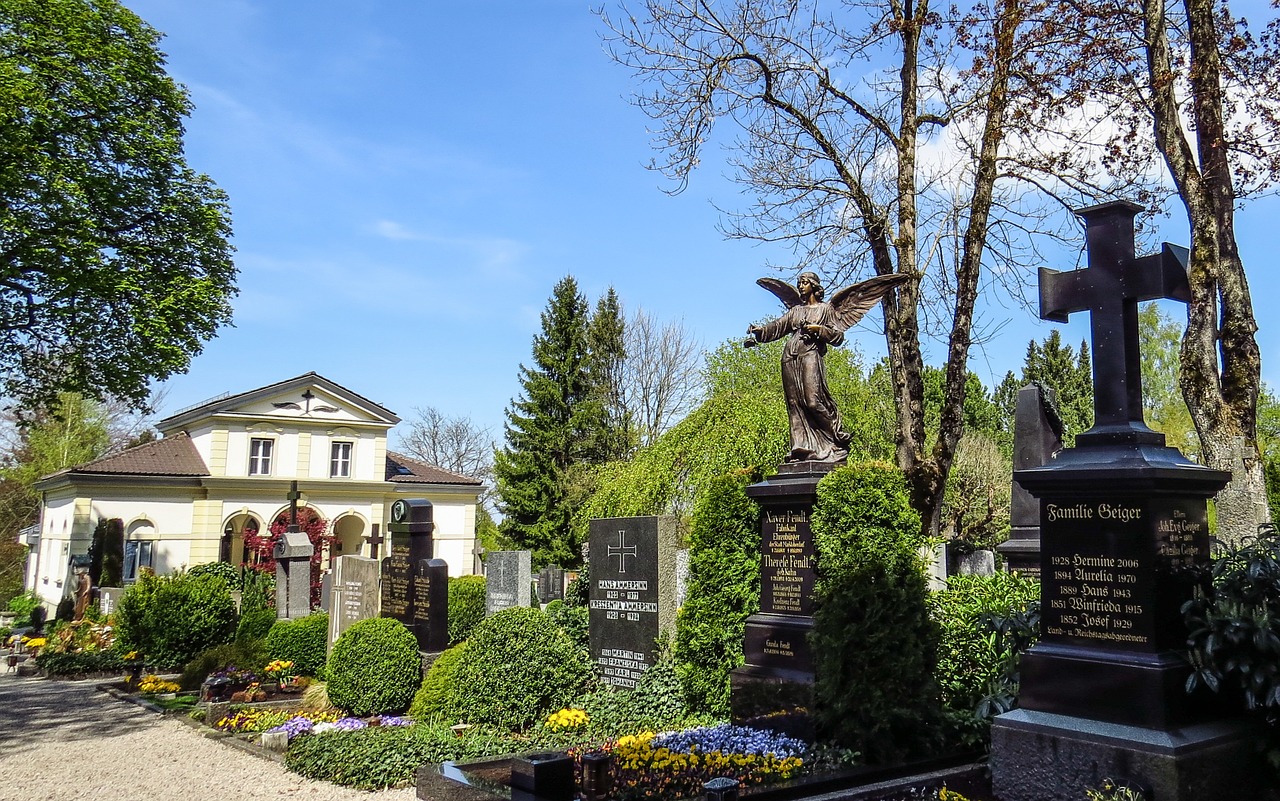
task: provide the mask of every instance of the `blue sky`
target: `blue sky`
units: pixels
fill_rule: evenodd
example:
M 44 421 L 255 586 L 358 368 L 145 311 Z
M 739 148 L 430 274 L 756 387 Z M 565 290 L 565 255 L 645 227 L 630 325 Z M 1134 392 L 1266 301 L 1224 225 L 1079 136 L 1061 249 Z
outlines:
M 664 178 L 643 168 L 651 156 L 646 118 L 627 102 L 633 78 L 603 54 L 600 23 L 585 0 L 473 0 L 451 3 L 416 0 L 124 0 L 162 34 L 172 76 L 187 86 L 196 107 L 186 127 L 189 165 L 208 174 L 230 195 L 240 276 L 234 322 L 195 359 L 188 374 L 170 379 L 162 415 L 225 391 L 240 392 L 314 369 L 408 418 L 415 406 L 434 406 L 449 415 L 466 415 L 500 437 L 504 406 L 519 392 L 518 365 L 528 362 L 540 312 L 557 280 L 572 273 L 591 303 L 612 284 L 628 309 L 642 307 L 664 321 L 681 320 L 707 348 L 741 334 L 750 322 L 777 310 L 776 300 L 753 284 L 767 261 L 786 263 L 784 251 L 723 239 L 715 207 L 741 202 L 718 154 L 712 152 L 683 195 L 670 196 Z M 1278 376 L 1267 358 L 1279 343 L 1267 312 L 1275 289 L 1267 230 L 1280 205 L 1271 199 L 1246 207 L 1237 222 L 1259 317 L 1266 378 Z M 987 319 L 1004 325 L 993 341 L 973 354 L 970 367 L 990 385 L 1019 365 L 1028 339 L 1047 336 L 1051 325 L 997 298 L 987 304 Z M 852 338 L 871 361 L 885 352 L 881 336 L 862 328 Z M 1186 245 L 1186 230 L 1175 217 L 1159 237 Z M 1075 344 L 1088 333 L 1080 314 L 1063 335 Z M 1077 254 L 1064 252 L 1058 268 L 1070 268 Z

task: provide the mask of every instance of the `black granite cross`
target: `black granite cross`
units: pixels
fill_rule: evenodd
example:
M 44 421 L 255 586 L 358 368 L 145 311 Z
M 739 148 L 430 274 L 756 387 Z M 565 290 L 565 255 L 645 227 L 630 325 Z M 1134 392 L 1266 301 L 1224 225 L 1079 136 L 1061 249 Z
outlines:
M 384 542 L 384 538 L 380 534 L 378 524 L 372 524 L 372 534 L 365 537 L 366 542 L 371 546 L 371 555 L 374 560 L 379 559 L 379 546 Z
M 1089 268 L 1065 273 L 1042 267 L 1039 272 L 1041 318 L 1064 323 L 1072 312 L 1090 311 L 1093 353 L 1094 427 L 1077 437 L 1077 445 L 1097 445 L 1113 443 L 1164 444 L 1164 436 L 1149 429 L 1143 421 L 1137 306 L 1140 301 L 1159 299 L 1191 300 L 1187 278 L 1187 249 L 1165 243 L 1160 254 L 1136 257 L 1133 220 L 1142 207 L 1130 201 L 1115 201 L 1075 210 L 1085 223 Z
M 625 559 L 627 556 L 636 557 L 638 553 L 636 545 L 627 546 L 625 543 L 626 530 L 619 530 L 619 546 L 608 545 L 608 557 L 618 556 L 619 560 L 619 568 L 618 573 L 622 574 L 627 572 Z

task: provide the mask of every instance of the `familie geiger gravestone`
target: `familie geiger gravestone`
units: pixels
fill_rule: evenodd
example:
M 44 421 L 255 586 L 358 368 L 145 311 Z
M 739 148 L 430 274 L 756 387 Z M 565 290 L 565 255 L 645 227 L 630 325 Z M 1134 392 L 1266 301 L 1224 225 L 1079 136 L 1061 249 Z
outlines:
M 443 560 L 433 558 L 433 508 L 429 499 L 398 499 L 391 505 L 391 514 L 387 529 L 390 536 L 389 555 L 382 560 L 380 616 L 397 619 L 414 634 L 422 653 L 439 653 L 448 645 L 448 568 Z
M 1062 323 L 1072 312 L 1090 311 L 1093 350 L 1095 426 L 1042 466 L 1017 470 L 1015 479 L 1039 501 L 1041 566 L 1041 640 L 1022 657 L 1019 708 L 996 718 L 992 730 L 991 769 L 995 794 L 1004 801 L 1077 801 L 1106 779 L 1146 788 L 1159 801 L 1203 801 L 1254 797 L 1262 766 L 1255 764 L 1250 730 L 1227 714 L 1228 700 L 1186 694 L 1185 683 L 1190 671 L 1180 607 L 1194 592 L 1186 567 L 1210 559 L 1206 501 L 1227 483 L 1231 474 L 1191 463 L 1142 422 L 1137 302 L 1161 297 L 1187 301 L 1186 250 L 1166 244 L 1159 255 L 1136 257 L 1133 222 L 1141 207 L 1122 200 L 1078 210 L 1086 226 L 1088 268 L 1067 272 L 1040 270 L 1040 315 Z
M 589 546 L 590 557 L 589 622 L 590 651 L 604 682 L 616 687 L 633 688 L 645 670 L 655 662 L 655 642 L 661 633 L 674 630 L 676 610 L 676 558 L 680 537 L 676 518 L 669 516 L 593 519 L 590 523 Z

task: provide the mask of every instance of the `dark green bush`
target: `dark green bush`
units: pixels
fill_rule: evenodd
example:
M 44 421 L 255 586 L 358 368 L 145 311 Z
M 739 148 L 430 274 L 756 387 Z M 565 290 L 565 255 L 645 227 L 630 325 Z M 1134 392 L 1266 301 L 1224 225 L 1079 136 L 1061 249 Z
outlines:
M 262 640 L 235 641 L 235 642 L 217 646 L 203 652 L 184 665 L 179 683 L 184 690 L 197 690 L 209 674 L 226 667 L 233 666 L 250 671 L 261 678 L 268 659 Z
M 948 579 L 946 590 L 930 593 L 930 607 L 942 633 L 934 675 L 949 717 L 958 725 L 954 737 L 963 744 L 978 748 L 988 743 L 991 718 L 1016 706 L 1020 656 L 1038 637 L 1039 582 L 1007 573 L 997 573 L 991 576 L 953 576 Z M 1034 615 L 1036 624 L 1028 630 L 1021 631 L 1030 620 Z
M 255 609 L 275 609 L 275 579 L 273 574 L 260 571 L 249 568 L 241 568 L 240 576 L 241 592 L 241 607 L 242 615 L 246 610 Z
M 578 573 L 566 588 L 563 599 L 565 604 L 571 607 L 587 607 L 589 603 L 590 580 L 589 563 L 583 565 Z
M 14 615 L 14 627 L 18 628 L 30 625 L 31 611 L 42 604 L 38 595 L 33 591 L 27 591 L 10 599 L 7 607 L 8 611 Z
M 146 621 L 147 614 L 152 605 L 153 598 L 161 583 L 161 579 L 148 569 L 140 571 L 137 581 L 126 589 L 121 598 L 114 615 L 117 644 L 125 652 L 136 651 L 144 655 L 149 654 L 153 646 L 151 631 Z
M 452 705 L 452 695 L 456 682 L 456 674 L 457 666 L 467 646 L 464 642 L 445 650 L 429 668 L 410 706 L 409 714 L 415 721 L 424 721 L 447 714 Z
M 466 760 L 523 750 L 526 745 L 501 732 L 474 729 L 464 737 L 456 737 L 446 725 L 434 726 L 420 723 L 410 727 L 370 727 L 353 731 L 301 736 L 293 740 L 286 754 L 285 763 L 288 769 L 306 777 L 360 789 L 376 790 L 411 781 L 420 765 L 450 760 Z
M 294 662 L 294 671 L 299 675 L 318 677 L 325 668 L 329 622 L 328 613 L 317 612 L 294 620 L 278 620 L 272 626 L 265 639 L 265 645 L 269 659 L 288 660 Z
M 568 606 L 563 601 L 555 600 L 548 604 L 544 612 L 558 626 L 583 650 L 589 651 L 589 608 L 585 606 Z
M 241 591 L 241 570 L 229 563 L 223 562 L 212 562 L 194 566 L 187 572 L 192 576 L 212 575 L 222 579 L 230 591 Z
M 908 502 L 908 490 L 902 474 L 888 463 L 869 462 L 837 469 L 820 481 L 811 523 L 819 558 L 812 640 L 815 665 L 815 713 L 820 735 L 861 753 L 870 764 L 881 764 L 926 753 L 937 744 L 941 732 L 942 710 L 934 675 L 940 631 L 929 615 L 926 584 L 918 550 L 922 543 L 920 520 Z
M 55 676 L 66 676 L 85 673 L 118 672 L 124 668 L 120 652 L 113 649 L 95 651 L 62 652 L 44 651 L 37 656 L 35 661 L 39 668 Z
M 353 624 L 335 643 L 326 666 L 327 688 L 330 703 L 355 715 L 383 714 L 405 710 L 412 699 L 421 679 L 421 665 L 416 639 L 402 623 L 390 618 L 369 618 Z
M 522 729 L 566 705 L 591 682 L 593 671 L 588 655 L 541 611 L 513 606 L 485 619 L 473 629 L 467 647 L 456 668 L 456 686 L 449 713 L 452 718 L 470 723 L 489 723 L 511 729 Z
M 743 639 L 746 617 L 759 610 L 760 558 L 759 507 L 745 495 L 745 488 L 756 478 L 745 470 L 716 478 L 702 494 L 692 515 L 689 538 L 689 579 L 687 595 L 678 617 L 674 650 L 677 672 L 684 685 L 690 709 L 725 716 L 729 710 L 729 678 L 731 670 L 743 664 Z
M 262 608 L 252 609 L 242 607 L 241 615 L 237 626 L 235 639 L 239 641 L 256 640 L 264 640 L 277 621 L 277 616 L 275 610 Z
M 236 611 L 230 592 L 222 579 L 212 576 L 192 576 L 184 572 L 159 579 L 144 619 L 151 645 L 143 650 L 149 664 L 167 668 L 181 667 L 202 652 L 212 647 L 230 642 L 234 637 L 236 625 Z
M 486 582 L 484 576 L 461 576 L 448 579 L 448 625 L 450 645 L 455 645 L 466 639 L 473 627 L 485 618 Z
M 89 569 L 89 573 L 94 586 L 119 587 L 122 581 L 121 572 L 123 557 L 124 533 L 123 521 L 118 518 L 100 518 L 94 530 L 90 552 L 91 561 Z
M 1195 671 L 1188 681 L 1188 691 L 1204 686 L 1215 692 L 1226 690 L 1243 693 L 1244 702 L 1249 709 L 1280 708 L 1280 535 L 1269 525 L 1261 529 L 1258 536 L 1235 546 L 1219 543 L 1217 556 L 1195 574 L 1196 585 L 1194 597 L 1183 605 L 1182 611 L 1188 631 L 1189 657 Z

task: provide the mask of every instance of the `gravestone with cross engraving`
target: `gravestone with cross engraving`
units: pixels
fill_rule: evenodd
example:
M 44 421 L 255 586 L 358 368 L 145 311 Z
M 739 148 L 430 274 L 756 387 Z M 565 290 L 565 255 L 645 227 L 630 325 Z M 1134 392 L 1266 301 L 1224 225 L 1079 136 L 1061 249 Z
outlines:
M 1185 630 L 1179 610 L 1195 589 L 1188 569 L 1209 559 L 1207 499 L 1226 484 L 1230 474 L 1191 463 L 1143 423 L 1136 304 L 1159 297 L 1187 301 L 1186 251 L 1166 244 L 1159 255 L 1135 256 L 1133 220 L 1140 207 L 1124 201 L 1079 210 L 1085 223 L 1089 267 L 1067 273 L 1040 270 L 1041 317 L 1063 322 L 1071 312 L 1090 311 L 1094 359 L 1095 426 L 1044 465 L 1016 470 L 1015 479 L 1039 501 L 1041 548 L 1041 641 L 1022 658 L 1019 709 L 998 717 L 993 725 L 991 763 L 994 792 L 1005 801 L 1077 799 L 1110 777 L 1149 787 L 1155 798 L 1182 801 L 1253 797 L 1250 746 L 1244 729 L 1222 718 L 1227 702 L 1208 703 L 1186 692 Z
M 655 662 L 655 642 L 662 632 L 674 629 L 676 606 L 676 565 L 679 537 L 676 517 L 645 517 L 596 519 L 590 522 L 589 551 L 591 555 L 589 605 L 590 649 L 604 682 L 617 687 L 634 688 L 641 674 Z
M 489 551 L 485 558 L 486 615 L 491 615 L 504 609 L 516 606 L 529 608 L 532 600 L 531 585 L 532 579 L 530 551 Z

